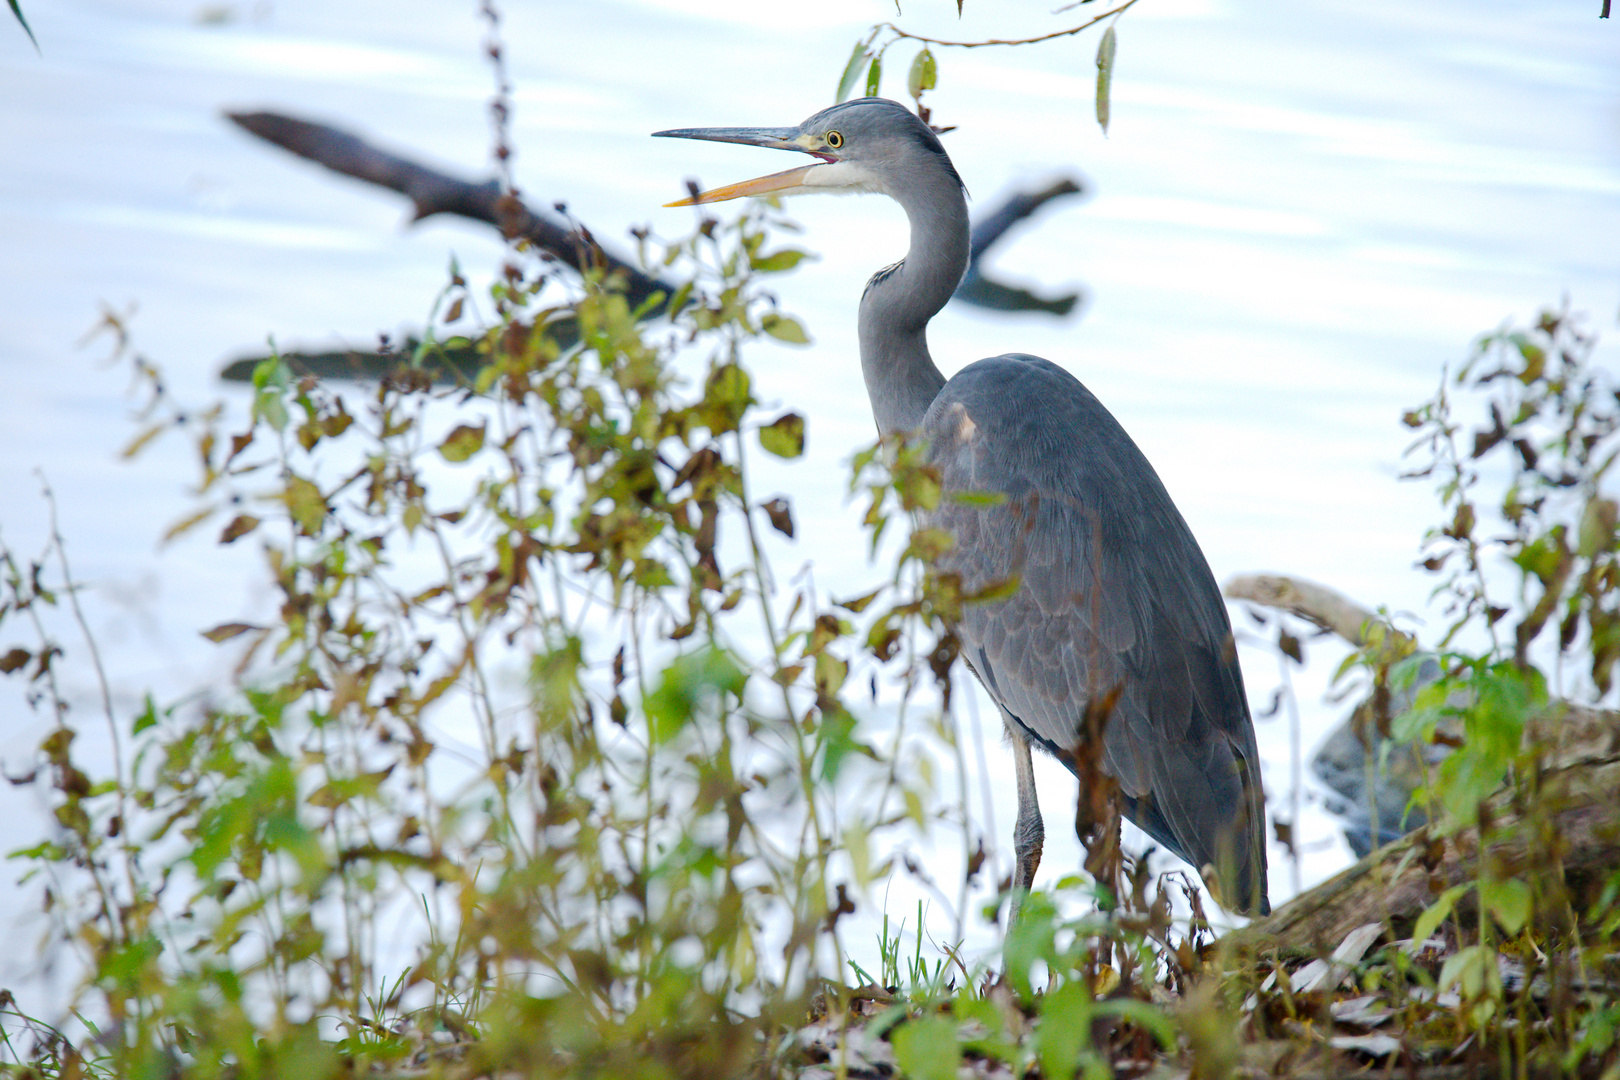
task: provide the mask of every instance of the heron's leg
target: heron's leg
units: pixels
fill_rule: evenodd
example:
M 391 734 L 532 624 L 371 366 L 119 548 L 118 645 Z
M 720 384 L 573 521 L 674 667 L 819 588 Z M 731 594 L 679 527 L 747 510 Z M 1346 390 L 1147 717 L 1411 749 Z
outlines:
M 1023 900 L 1030 889 L 1041 858 L 1044 836 L 1044 827 L 1038 804 L 1030 745 L 1011 716 L 1004 714 L 1004 721 L 1014 754 L 1017 781 L 1018 809 L 1014 832 L 1015 865 L 1012 880 L 1012 899 L 1008 925 L 1015 923 Z

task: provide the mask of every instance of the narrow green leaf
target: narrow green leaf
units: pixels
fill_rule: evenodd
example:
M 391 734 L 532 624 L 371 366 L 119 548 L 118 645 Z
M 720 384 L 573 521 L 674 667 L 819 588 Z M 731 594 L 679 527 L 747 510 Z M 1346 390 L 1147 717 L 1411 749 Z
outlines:
M 866 96 L 870 97 L 877 96 L 879 90 L 881 75 L 881 53 L 873 57 L 867 73 L 866 90 Z
M 823 753 L 819 777 L 828 782 L 836 779 L 843 761 L 851 751 L 858 750 L 859 746 L 853 738 L 856 721 L 850 714 L 841 710 L 825 712 L 819 731 L 823 746 Z
M 803 454 L 805 437 L 805 418 L 800 414 L 789 412 L 770 424 L 760 428 L 759 436 L 762 447 L 776 456 L 786 459 L 797 458 Z
M 42 55 L 42 51 L 34 34 L 23 14 L 18 0 L 8 0 L 12 12 L 36 49 L 36 52 Z
M 869 55 L 865 42 L 858 42 L 852 52 L 839 81 L 835 99 L 835 103 L 842 102 L 848 97 L 854 86 L 862 66 Z
M 964 491 L 951 493 L 949 497 L 952 502 L 965 506 L 976 508 L 989 508 L 1002 505 L 1009 501 L 1006 492 L 986 491 Z
M 1096 1003 L 1094 1013 L 1101 1015 L 1115 1015 L 1129 1020 L 1154 1036 L 1161 1047 L 1168 1050 L 1174 1048 L 1177 1042 L 1177 1026 L 1163 1009 L 1148 1003 L 1126 997 L 1110 999 Z
M 158 721 L 156 707 L 152 697 L 149 692 L 145 697 L 143 711 L 134 719 L 132 733 L 137 735 L 157 725 Z
M 1100 42 L 1096 60 L 1098 70 L 1096 90 L 1096 115 L 1098 123 L 1106 136 L 1110 118 L 1110 89 L 1116 49 L 1116 28 L 1111 24 L 1103 34 Z

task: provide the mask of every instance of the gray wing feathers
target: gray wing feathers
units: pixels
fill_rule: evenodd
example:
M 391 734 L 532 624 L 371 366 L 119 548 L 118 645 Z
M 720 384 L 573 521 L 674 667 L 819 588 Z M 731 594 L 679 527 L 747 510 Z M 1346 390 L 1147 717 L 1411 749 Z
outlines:
M 978 361 L 949 381 L 930 409 L 922 428 L 947 495 L 929 523 L 952 531 L 956 542 L 939 569 L 960 574 L 966 592 L 1018 577 L 1022 587 L 1005 600 L 969 604 L 958 632 L 992 695 L 1049 751 L 1073 746 L 1087 701 L 1120 684 L 1121 694 L 1105 734 L 1105 763 L 1136 811 L 1132 819 L 1194 866 L 1217 862 L 1219 837 L 1245 814 L 1248 834 L 1262 821 L 1256 748 L 1225 609 L 1201 551 L 1148 462 L 1107 410 L 1070 374 L 1044 360 L 1015 354 Z M 1006 500 L 991 507 L 950 500 L 949 492 L 999 492 Z

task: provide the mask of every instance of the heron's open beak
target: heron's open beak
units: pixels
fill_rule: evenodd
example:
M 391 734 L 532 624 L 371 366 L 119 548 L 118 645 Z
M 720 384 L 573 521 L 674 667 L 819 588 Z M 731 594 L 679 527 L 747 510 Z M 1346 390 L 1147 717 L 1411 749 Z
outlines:
M 837 158 L 820 149 L 812 149 L 809 136 L 799 134 L 796 128 L 768 129 L 746 128 L 705 128 L 668 130 L 654 133 L 655 136 L 738 143 L 808 153 L 827 163 L 834 163 Z M 822 166 L 817 163 L 706 191 L 665 205 L 675 207 L 723 201 L 744 197 L 774 194 L 786 194 L 812 190 L 816 185 L 807 176 Z

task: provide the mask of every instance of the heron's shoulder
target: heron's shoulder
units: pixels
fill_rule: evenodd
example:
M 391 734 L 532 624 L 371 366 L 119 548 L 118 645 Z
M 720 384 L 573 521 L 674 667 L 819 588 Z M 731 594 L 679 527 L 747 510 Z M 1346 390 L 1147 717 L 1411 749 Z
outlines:
M 981 431 L 998 433 L 1002 438 L 1024 438 L 1038 433 L 1051 436 L 1080 433 L 1103 436 L 1108 443 L 1131 442 L 1107 408 L 1068 370 L 1044 358 L 1022 353 L 1008 353 L 979 360 L 961 369 L 939 392 L 924 422 L 924 430 L 960 426 L 960 417 L 966 414 Z
M 999 376 L 1003 378 L 1052 378 L 1069 380 L 1078 383 L 1077 379 L 1063 367 L 1042 357 L 1023 353 L 1011 352 L 981 359 L 964 367 L 956 377 L 973 379 Z
M 980 407 L 994 407 L 997 403 L 1017 407 L 1033 402 L 1044 403 L 1064 408 L 1097 406 L 1097 399 L 1074 375 L 1061 366 L 1041 357 L 1020 353 L 1007 353 L 981 359 L 966 366 L 948 381 L 940 396 L 944 399 L 976 404 Z

